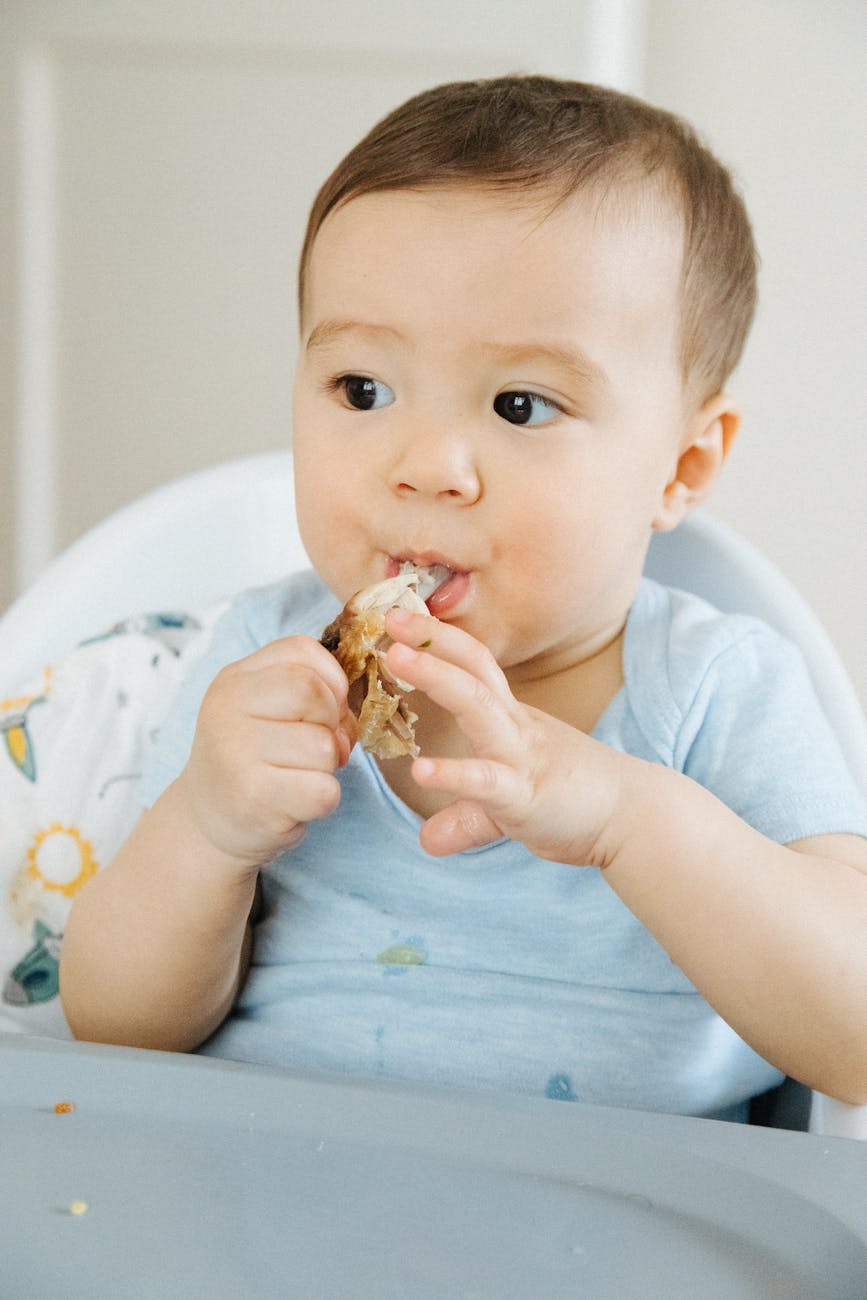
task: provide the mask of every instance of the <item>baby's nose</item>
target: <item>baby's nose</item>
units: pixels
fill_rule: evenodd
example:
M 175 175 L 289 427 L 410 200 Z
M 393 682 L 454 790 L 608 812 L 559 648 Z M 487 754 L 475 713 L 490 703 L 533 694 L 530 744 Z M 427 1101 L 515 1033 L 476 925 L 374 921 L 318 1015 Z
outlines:
M 408 498 L 418 494 L 444 500 L 451 500 L 457 505 L 474 504 L 482 494 L 481 474 L 471 447 L 462 438 L 447 436 L 410 439 L 392 468 L 391 485 L 397 496 Z

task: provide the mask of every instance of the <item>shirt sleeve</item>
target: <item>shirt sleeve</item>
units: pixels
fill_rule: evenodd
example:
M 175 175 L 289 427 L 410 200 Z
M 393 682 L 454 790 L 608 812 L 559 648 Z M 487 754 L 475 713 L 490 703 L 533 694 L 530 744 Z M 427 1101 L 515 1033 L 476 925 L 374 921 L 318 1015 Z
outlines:
M 684 711 L 675 748 L 675 766 L 713 792 L 745 821 L 780 844 L 820 834 L 853 833 L 867 836 L 867 802 L 859 790 L 811 682 L 808 669 L 797 646 L 763 624 L 751 621 L 710 663 L 688 708 Z

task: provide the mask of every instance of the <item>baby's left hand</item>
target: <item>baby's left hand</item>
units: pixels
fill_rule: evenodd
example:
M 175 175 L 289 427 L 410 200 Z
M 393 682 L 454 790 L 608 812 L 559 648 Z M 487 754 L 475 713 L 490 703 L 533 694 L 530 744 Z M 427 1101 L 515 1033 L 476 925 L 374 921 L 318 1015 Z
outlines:
M 412 776 L 421 787 L 453 794 L 456 801 L 431 817 L 421 829 L 421 845 L 431 855 L 443 855 L 481 846 L 504 836 L 521 842 L 538 857 L 556 861 L 604 867 L 610 859 L 616 837 L 611 835 L 622 796 L 625 756 L 559 720 L 515 699 L 505 676 L 486 647 L 461 629 L 425 616 L 398 610 L 389 612 L 386 629 L 394 642 L 385 660 L 390 672 L 422 691 L 452 715 L 468 742 L 472 757 L 451 759 L 423 756 L 413 761 Z

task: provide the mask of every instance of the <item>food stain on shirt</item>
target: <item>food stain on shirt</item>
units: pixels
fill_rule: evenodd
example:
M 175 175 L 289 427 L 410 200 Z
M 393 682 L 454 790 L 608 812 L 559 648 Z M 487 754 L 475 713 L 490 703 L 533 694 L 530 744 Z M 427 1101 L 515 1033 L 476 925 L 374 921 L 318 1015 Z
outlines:
M 570 1077 L 565 1074 L 555 1074 L 550 1077 L 545 1088 L 545 1096 L 549 1099 L 567 1101 L 577 1101 L 578 1097 L 574 1093 Z
M 403 967 L 423 964 L 427 958 L 426 951 L 413 942 L 393 944 L 378 954 L 375 960 L 377 964 L 396 967 Z

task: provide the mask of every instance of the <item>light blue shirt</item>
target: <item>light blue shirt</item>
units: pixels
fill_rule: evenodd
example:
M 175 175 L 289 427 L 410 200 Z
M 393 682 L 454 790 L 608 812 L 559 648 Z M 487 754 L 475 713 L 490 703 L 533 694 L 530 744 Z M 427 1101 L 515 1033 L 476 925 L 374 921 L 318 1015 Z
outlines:
M 427 856 L 417 843 L 421 819 L 393 794 L 370 757 L 357 746 L 341 775 L 342 799 L 335 815 L 311 824 L 302 845 L 278 858 L 262 873 L 265 913 L 256 928 L 253 965 L 233 1013 L 201 1050 L 221 1057 L 345 1075 L 527 1094 L 673 1112 L 741 1117 L 745 1100 L 775 1085 L 783 1077 L 724 1023 L 595 869 L 545 862 L 510 840 L 440 859 Z M 724 615 L 696 598 L 644 579 L 629 614 L 624 641 L 624 683 L 592 734 L 610 746 L 685 773 L 707 787 L 754 827 L 779 843 L 831 832 L 867 833 L 867 814 L 795 648 L 758 620 Z M 339 606 L 311 572 L 241 595 L 217 626 L 210 649 L 180 693 L 142 784 L 142 802 L 150 804 L 186 763 L 201 697 L 220 668 L 278 637 L 301 631 L 318 637 Z

